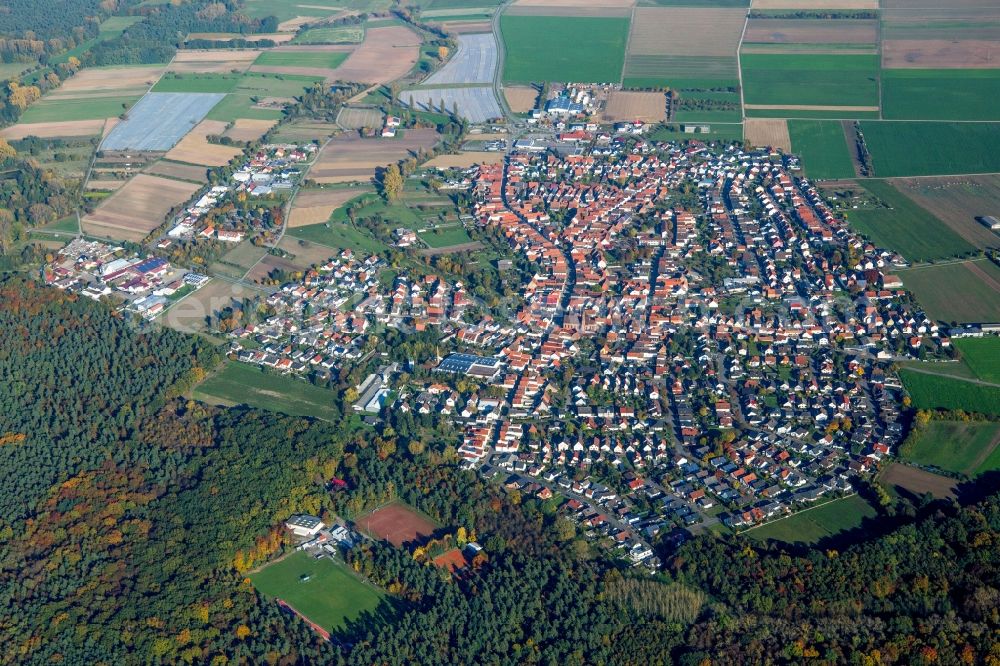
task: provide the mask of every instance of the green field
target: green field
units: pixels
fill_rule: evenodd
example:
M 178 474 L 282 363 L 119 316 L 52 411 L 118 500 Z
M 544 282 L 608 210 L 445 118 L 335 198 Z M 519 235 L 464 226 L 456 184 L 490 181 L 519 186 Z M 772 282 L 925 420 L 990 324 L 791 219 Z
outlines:
M 180 93 L 227 93 L 233 91 L 240 79 L 240 75 L 224 74 L 200 73 L 196 74 L 166 74 L 152 87 L 151 92 Z
M 807 509 L 791 516 L 747 531 L 748 536 L 761 541 L 771 539 L 788 543 L 800 543 L 813 544 L 823 539 L 860 526 L 865 518 L 874 518 L 877 514 L 875 508 L 858 494 L 829 502 L 815 508 Z
M 364 25 L 342 25 L 344 26 L 311 28 L 297 35 L 290 43 L 295 44 L 327 44 L 350 43 L 359 43 L 363 40 L 365 33 Z
M 99 32 L 99 39 L 103 40 L 107 40 L 115 38 L 122 34 L 127 28 L 135 24 L 144 20 L 145 16 L 112 16 L 103 21 L 100 25 Z
M 980 273 L 985 273 L 991 281 L 1000 282 L 1000 270 L 986 258 L 974 261 L 951 263 L 919 267 L 898 271 L 906 288 L 914 293 L 919 303 L 924 306 L 929 316 L 940 321 L 967 323 L 1000 321 L 1000 292 L 990 286 Z
M 931 466 L 968 476 L 972 476 L 995 469 L 987 465 L 1000 440 L 1000 423 L 990 422 L 982 422 L 940 421 L 932 420 L 913 442 L 912 448 L 903 455 L 905 459 L 921 465 Z
M 222 371 L 212 376 L 194 389 L 192 397 L 206 402 L 230 404 L 245 404 L 255 407 L 297 416 L 310 416 L 333 421 L 338 415 L 332 406 L 334 395 L 330 390 L 313 385 L 302 379 L 265 372 L 255 366 L 230 361 Z
M 862 121 L 862 127 L 875 170 L 875 175 L 881 177 L 986 173 L 1000 172 L 1000 123 L 977 123 Z
M 629 19 L 615 18 L 520 16 L 504 15 L 500 24 L 506 52 L 504 67 L 504 80 L 508 82 L 552 81 L 557 82 L 616 82 L 620 81 L 629 27 Z
M 120 116 L 141 97 L 133 96 L 70 99 L 62 98 L 44 98 L 29 106 L 20 118 L 19 123 L 30 123 L 87 120 L 114 117 Z
M 372 236 L 367 230 L 345 223 L 331 222 L 326 224 L 316 224 L 296 228 L 289 231 L 290 236 L 340 250 L 349 248 L 358 251 L 372 253 L 378 253 L 386 250 L 388 246 Z
M 335 51 L 297 51 L 283 52 L 265 51 L 252 63 L 257 66 L 286 67 L 309 67 L 334 69 L 346 59 L 348 53 Z
M 299 16 L 320 17 L 325 17 L 334 15 L 345 9 L 351 9 L 363 11 L 378 11 L 387 10 L 392 4 L 391 0 L 339 0 L 335 2 L 321 0 L 314 2 L 307 0 L 244 0 L 242 13 L 253 18 L 264 18 L 270 16 L 275 16 L 279 22 L 288 20 Z
M 736 56 L 687 56 L 665 55 L 628 55 L 624 72 L 624 86 L 629 87 L 640 88 L 668 86 L 672 88 L 680 88 L 685 81 L 695 79 L 733 80 L 738 77 Z
M 1000 337 L 994 336 L 980 338 L 962 338 L 953 340 L 953 343 L 961 353 L 964 362 L 979 380 L 1000 384 Z
M 0 63 L 0 80 L 5 80 L 20 75 L 21 73 L 34 66 L 37 63 L 25 63 L 19 62 L 17 63 Z
M 643 6 L 676 7 L 692 7 L 705 8 L 709 7 L 720 8 L 742 8 L 750 6 L 750 0 L 639 0 L 638 5 Z
M 850 151 L 841 123 L 837 121 L 799 120 L 788 120 L 788 127 L 793 152 L 800 156 L 806 173 L 812 178 L 823 179 L 852 178 L 855 174 Z
M 878 57 L 874 55 L 798 55 L 791 57 L 780 54 L 742 54 L 741 59 L 745 104 L 787 105 L 877 106 L 878 102 Z
M 908 261 L 925 261 L 952 257 L 975 251 L 974 247 L 945 224 L 885 181 L 877 180 L 859 180 L 859 184 L 882 201 L 887 207 L 850 210 L 846 214 L 849 223 L 877 245 L 901 253 Z
M 1000 387 L 986 386 L 944 376 L 919 373 L 904 368 L 900 372 L 900 376 L 915 408 L 922 409 L 945 409 L 949 410 L 960 409 L 968 411 L 1000 416 Z
M 230 93 L 212 108 L 205 118 L 229 122 L 242 118 L 246 119 L 273 120 L 281 119 L 284 114 L 278 109 L 261 109 L 255 108 L 255 103 L 249 94 Z
M 463 226 L 459 226 L 444 228 L 419 234 L 420 239 L 424 241 L 430 248 L 436 248 L 447 247 L 472 242 L 471 239 Z
M 354 574 L 345 564 L 327 558 L 317 559 L 300 550 L 250 575 L 250 579 L 256 589 L 268 598 L 283 600 L 316 624 L 329 631 L 335 631 L 345 626 L 346 622 L 357 619 L 364 611 L 374 613 L 385 597 L 381 590 Z
M 883 113 L 885 119 L 950 120 L 1000 120 L 1000 107 L 995 103 L 1000 96 L 1000 71 L 992 69 L 957 69 L 935 70 L 909 69 L 886 69 L 881 73 Z
M 725 123 L 713 122 L 709 124 L 712 131 L 708 133 L 697 133 L 683 132 L 679 124 L 662 125 L 648 134 L 649 138 L 654 141 L 676 141 L 694 137 L 703 141 L 743 141 L 743 130 L 742 123 Z M 696 122 L 694 124 L 702 124 Z

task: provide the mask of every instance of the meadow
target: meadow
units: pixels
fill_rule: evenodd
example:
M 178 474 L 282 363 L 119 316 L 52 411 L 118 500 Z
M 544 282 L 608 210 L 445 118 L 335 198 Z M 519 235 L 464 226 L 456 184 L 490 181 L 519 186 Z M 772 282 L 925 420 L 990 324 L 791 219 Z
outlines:
M 963 361 L 977 378 L 984 381 L 1000 384 L 1000 337 L 994 336 L 988 336 L 981 338 L 962 338 L 953 340 L 953 344 L 961 353 Z
M 462 225 L 437 229 L 419 234 L 419 238 L 425 242 L 430 248 L 437 248 L 448 247 L 468 243 L 472 241 L 468 234 Z
M 871 154 L 876 177 L 946 175 L 1000 172 L 1000 123 L 980 123 L 932 121 L 922 122 L 862 121 L 862 127 L 868 149 Z
M 230 405 L 245 404 L 255 407 L 297 416 L 309 416 L 329 420 L 336 418 L 338 413 L 332 407 L 334 396 L 330 390 L 313 385 L 303 379 L 266 372 L 255 366 L 230 361 L 220 372 L 211 376 L 193 390 L 193 397 L 202 401 Z
M 343 25 L 343 26 L 311 28 L 297 35 L 290 43 L 295 44 L 327 44 L 350 43 L 359 43 L 364 40 L 365 31 L 363 25 Z
M 928 466 L 972 477 L 996 468 L 990 459 L 1000 441 L 1000 423 L 985 421 L 942 421 L 932 420 L 907 448 L 902 457 L 917 464 Z
M 992 415 L 1000 417 L 1000 387 L 985 386 L 955 378 L 919 373 L 905 368 L 900 371 L 900 376 L 911 399 L 912 407 L 919 409 L 942 409 L 951 410 L 958 409 Z
M 995 287 L 1000 283 L 1000 270 L 986 258 L 978 260 L 917 267 L 897 272 L 906 288 L 912 292 L 931 318 L 946 322 L 987 322 L 1000 321 L 1000 288 Z
M 199 73 L 197 74 L 165 74 L 153 87 L 151 92 L 188 93 L 230 93 L 241 79 L 241 75 L 225 74 Z
M 1000 107 L 995 103 L 1000 96 L 1000 71 L 993 69 L 942 69 L 934 70 L 912 69 L 886 69 L 881 72 L 883 115 L 887 119 L 946 120 L 1000 120 Z
M 793 152 L 801 157 L 806 172 L 811 178 L 822 179 L 853 178 L 855 173 L 850 151 L 841 123 L 837 121 L 803 120 L 788 120 L 788 128 Z
M 620 18 L 523 16 L 504 15 L 500 24 L 506 51 L 503 79 L 508 82 L 574 81 L 579 82 L 619 82 L 621 75 L 629 26 L 628 19 Z
M 43 98 L 28 107 L 19 119 L 21 124 L 61 121 L 74 121 L 116 117 L 121 115 L 141 98 L 140 96 L 129 95 L 120 97 L 66 98 Z
M 874 518 L 877 514 L 876 510 L 868 501 L 857 495 L 831 501 L 817 507 L 808 509 L 786 518 L 746 531 L 747 536 L 760 541 L 771 539 L 788 543 L 797 543 L 814 544 L 827 537 L 833 536 L 841 532 L 859 527 L 866 518 Z
M 387 246 L 373 236 L 366 230 L 347 223 L 331 222 L 324 224 L 315 224 L 296 228 L 290 235 L 297 238 L 338 250 L 349 249 L 362 252 L 377 253 L 387 250 Z
M 742 54 L 741 59 L 744 88 L 744 100 L 745 104 L 784 105 L 874 106 L 878 104 L 877 76 L 878 72 L 877 55 L 821 55 L 807 54 L 790 57 L 780 54 Z
M 340 65 L 347 57 L 349 53 L 337 51 L 291 51 L 287 52 L 265 51 L 254 62 L 254 66 L 285 67 L 309 67 L 333 69 Z
M 880 199 L 887 207 L 851 210 L 846 213 L 850 224 L 877 245 L 901 253 L 908 261 L 919 262 L 947 258 L 974 252 L 976 248 L 929 212 L 925 210 L 885 181 L 875 180 L 859 180 L 859 184 L 866 190 Z
M 300 550 L 248 576 L 256 589 L 268 598 L 283 600 L 316 624 L 328 631 L 336 631 L 365 612 L 374 613 L 384 598 L 383 592 L 354 573 L 343 563 L 326 558 L 317 559 Z

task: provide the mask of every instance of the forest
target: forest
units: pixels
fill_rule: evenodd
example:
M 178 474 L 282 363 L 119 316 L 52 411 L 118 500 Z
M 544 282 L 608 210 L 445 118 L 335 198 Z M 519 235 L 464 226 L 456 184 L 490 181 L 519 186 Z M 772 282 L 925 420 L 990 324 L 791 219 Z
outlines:
M 16 241 L 22 240 L 28 228 L 53 222 L 74 212 L 80 198 L 80 182 L 73 180 L 63 180 L 54 173 L 40 167 L 33 159 L 12 155 L 14 151 L 8 148 L 8 158 L 0 160 L 0 236 L 0 254 L 6 253 Z M 3 152 L 4 142 L 0 147 L 0 156 Z
M 18 56 L 30 55 L 36 58 L 43 54 L 51 55 L 73 47 L 97 35 L 101 16 L 107 16 L 114 5 L 102 0 L 62 0 L 57 3 L 38 2 L 38 0 L 5 0 L 0 16 L 0 58 L 5 62 L 15 61 Z
M 77 298 L 15 276 L 0 281 L 0 331 L 8 342 L 0 352 L 0 391 L 5 419 L 0 438 L 0 464 L 5 477 L 0 524 L 0 635 L 6 645 L 0 663 L 436 664 L 441 663 L 591 664 L 912 663 L 1000 664 L 1000 495 L 966 507 L 944 502 L 922 506 L 919 515 L 884 535 L 845 549 L 792 554 L 734 537 L 697 537 L 675 550 L 662 548 L 665 570 L 657 576 L 639 575 L 594 547 L 549 505 L 508 491 L 458 467 L 453 440 L 434 421 L 394 419 L 372 429 L 348 413 L 331 423 L 240 407 L 212 407 L 184 398 L 190 386 L 216 366 L 217 351 L 199 338 L 135 325 L 103 304 Z M 385 605 L 326 642 L 295 617 L 257 595 L 245 574 L 291 548 L 281 522 L 294 512 L 350 517 L 394 498 L 407 501 L 453 532 L 460 529 L 485 547 L 471 572 L 458 578 L 384 543 L 367 543 L 347 553 L 348 565 L 389 592 Z M 324 482 L 336 475 L 347 488 L 328 493 Z

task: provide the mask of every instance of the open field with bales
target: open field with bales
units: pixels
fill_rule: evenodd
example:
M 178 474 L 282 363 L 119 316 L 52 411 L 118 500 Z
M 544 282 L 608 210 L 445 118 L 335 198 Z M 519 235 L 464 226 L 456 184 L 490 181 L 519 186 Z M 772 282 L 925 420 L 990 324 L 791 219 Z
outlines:
M 793 152 L 801 156 L 805 170 L 811 178 L 824 179 L 850 178 L 856 176 L 851 154 L 852 148 L 848 144 L 840 121 L 832 120 L 789 120 L 787 123 Z
M 408 74 L 418 60 L 421 38 L 409 28 L 400 25 L 374 28 L 367 30 L 364 40 L 331 75 L 333 79 L 352 82 L 371 83 L 386 83 L 400 78 Z
M 163 223 L 170 209 L 188 200 L 198 189 L 200 185 L 144 174 L 138 174 L 106 200 L 93 212 L 82 218 L 84 232 L 101 237 L 138 242 Z
M 918 267 L 899 272 L 905 287 L 913 292 L 932 318 L 947 322 L 1000 322 L 1000 269 L 987 259 L 976 260 Z M 956 298 L 954 294 L 961 294 L 961 298 Z
M 375 613 L 383 600 L 385 594 L 372 584 L 362 579 L 343 563 L 326 557 L 318 559 L 300 550 L 249 575 L 255 588 L 266 597 L 280 600 L 326 632 L 336 631 L 366 613 Z
M 405 504 L 401 502 L 395 502 L 386 506 L 364 515 L 357 517 L 354 522 L 361 531 L 376 539 L 385 540 L 397 547 L 401 547 L 407 544 L 417 544 L 432 535 L 438 526 L 431 520 Z
M 1000 416 L 1000 387 L 996 386 L 979 384 L 959 378 L 924 373 L 905 368 L 899 373 L 904 385 L 911 398 L 912 406 L 918 409 L 943 410 L 955 410 L 959 409 L 996 416 Z
M 394 138 L 363 138 L 356 134 L 346 134 L 336 137 L 321 151 L 309 173 L 309 178 L 320 183 L 332 183 L 371 180 L 376 169 L 416 155 L 418 151 L 431 149 L 438 140 L 438 133 L 432 129 L 411 129 Z
M 991 458 L 1000 444 L 1000 423 L 985 421 L 947 421 L 931 420 L 902 455 L 905 459 L 920 465 L 933 467 L 971 477 L 999 468 L 991 465 Z
M 974 176 L 891 179 L 892 186 L 939 219 L 969 243 L 983 249 L 1000 248 L 1000 235 L 984 226 L 977 218 L 987 215 L 1000 216 L 1000 175 L 974 175 Z
M 334 211 L 352 199 L 372 190 L 368 187 L 342 187 L 340 188 L 328 188 L 312 190 L 300 190 L 293 201 L 288 223 L 288 228 L 292 228 L 327 222 Z
M 189 132 L 164 156 L 168 159 L 193 164 L 208 166 L 224 166 L 243 151 L 240 148 L 211 143 L 206 138 L 211 135 L 221 136 L 228 126 L 223 121 L 203 120 Z
M 980 123 L 932 121 L 922 122 L 862 121 L 862 127 L 875 170 L 875 175 L 880 177 L 950 175 L 1000 172 L 1000 123 Z
M 522 83 L 548 81 L 615 82 L 620 81 L 630 21 L 624 18 L 614 18 L 531 16 L 515 16 L 504 14 L 500 23 L 506 51 L 503 76 L 504 81 Z
M 865 518 L 874 518 L 877 514 L 875 508 L 865 499 L 857 495 L 826 502 L 818 506 L 801 511 L 789 517 L 774 521 L 747 531 L 746 535 L 758 541 L 774 540 L 789 543 L 814 544 L 824 539 L 861 526 Z
M 211 376 L 193 390 L 193 397 L 206 402 L 229 405 L 245 404 L 262 409 L 280 412 L 296 416 L 308 416 L 329 420 L 334 419 L 337 415 L 333 407 L 334 395 L 330 390 L 313 385 L 303 379 L 267 372 L 256 366 L 230 361 L 223 370 Z

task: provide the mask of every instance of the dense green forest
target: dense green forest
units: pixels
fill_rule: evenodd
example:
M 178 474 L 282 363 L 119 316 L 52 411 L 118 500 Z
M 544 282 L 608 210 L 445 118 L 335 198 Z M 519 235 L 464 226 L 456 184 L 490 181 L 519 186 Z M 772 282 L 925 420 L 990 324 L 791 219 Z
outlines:
M 101 17 L 109 15 L 117 3 L 106 0 L 61 0 L 57 2 L 40 2 L 36 0 L 5 0 L 0 11 L 0 61 L 12 62 L 28 58 L 32 60 L 73 48 L 87 39 L 97 35 Z
M 730 538 L 696 537 L 676 551 L 664 550 L 665 571 L 655 578 L 608 561 L 545 503 L 509 493 L 456 466 L 452 434 L 438 424 L 403 420 L 371 430 L 347 416 L 331 423 L 244 408 L 214 408 L 183 398 L 186 387 L 215 363 L 215 351 L 191 336 L 135 327 L 102 304 L 76 298 L 16 277 L 0 283 L 0 388 L 5 424 L 0 435 L 0 469 L 5 478 L 0 528 L 0 663 L 480 664 L 943 663 L 1000 664 L 1000 495 L 963 509 L 949 503 L 924 507 L 922 519 L 855 547 L 793 555 Z M 349 551 L 348 563 L 390 593 L 377 615 L 362 617 L 329 643 L 254 591 L 245 573 L 290 547 L 280 523 L 293 512 L 351 516 L 394 497 L 411 503 L 453 531 L 462 528 L 484 546 L 486 555 L 466 577 L 455 578 L 402 550 L 372 542 Z M 328 494 L 322 482 L 336 474 L 349 488 Z
M 53 222 L 74 212 L 80 200 L 80 182 L 62 179 L 52 172 L 41 168 L 35 160 L 13 156 L 0 161 L 0 253 L 6 253 L 14 243 L 22 239 L 29 228 Z

